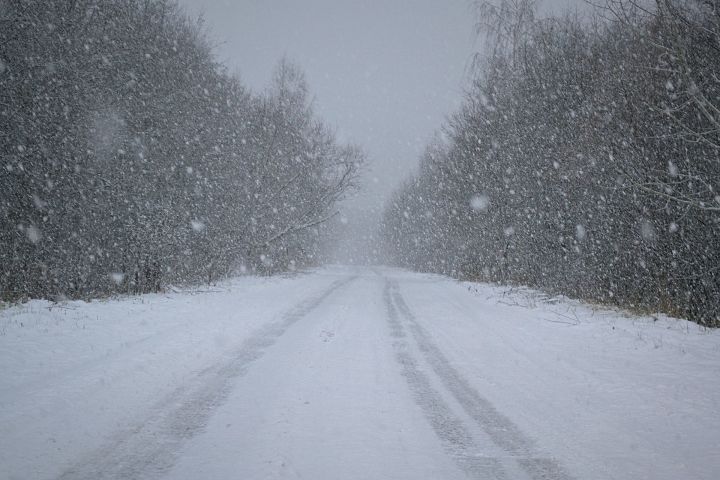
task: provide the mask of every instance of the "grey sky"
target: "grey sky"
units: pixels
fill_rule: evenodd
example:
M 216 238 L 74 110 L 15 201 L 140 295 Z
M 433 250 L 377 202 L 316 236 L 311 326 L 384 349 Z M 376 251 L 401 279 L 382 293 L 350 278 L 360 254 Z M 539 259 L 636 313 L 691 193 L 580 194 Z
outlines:
M 336 129 L 341 140 L 356 143 L 367 152 L 369 163 L 362 193 L 344 206 L 352 231 L 367 232 L 388 195 L 415 166 L 422 151 L 447 116 L 457 109 L 460 103 L 468 65 L 479 44 L 474 33 L 475 18 L 470 0 L 179 0 L 191 14 L 203 14 L 217 46 L 218 57 L 252 89 L 261 90 L 268 84 L 273 70 L 279 59 L 285 56 L 303 67 L 314 96 L 317 113 Z M 575 4 L 583 0 L 551 0 L 550 5 Z
M 473 15 L 467 0 L 181 0 L 191 13 L 203 13 L 217 42 L 219 57 L 251 87 L 259 91 L 268 84 L 274 66 L 283 55 L 298 63 L 305 71 L 314 96 L 317 113 L 336 129 L 341 139 L 359 144 L 368 153 L 372 175 L 378 182 L 367 186 L 367 195 L 380 200 L 416 162 L 426 143 L 445 117 L 459 105 L 467 64 L 474 50 Z

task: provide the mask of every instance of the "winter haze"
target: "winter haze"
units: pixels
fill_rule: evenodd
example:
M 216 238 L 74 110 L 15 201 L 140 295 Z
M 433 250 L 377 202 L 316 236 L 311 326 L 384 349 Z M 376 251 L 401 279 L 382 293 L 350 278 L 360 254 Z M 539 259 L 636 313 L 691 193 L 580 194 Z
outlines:
M 284 56 L 301 65 L 307 75 L 318 112 L 335 127 L 340 138 L 362 145 L 370 158 L 363 179 L 363 191 L 342 208 L 350 231 L 345 237 L 349 241 L 360 238 L 373 229 L 389 193 L 415 166 L 422 151 L 445 116 L 459 107 L 468 67 L 477 48 L 472 5 L 468 0 L 373 0 L 369 1 L 337 0 L 241 0 L 183 0 L 189 11 L 201 13 L 213 33 L 219 58 L 255 89 L 264 89 L 278 60 Z M 348 246 L 338 245 L 344 259 L 362 260 L 365 251 L 358 258 L 357 251 L 367 248 L 366 242 L 351 242 Z
M 267 480 L 635 480 L 718 480 L 720 468 L 720 0 L 214 0 L 0 0 L 0 480 Z
M 278 60 L 285 57 L 301 65 L 307 76 L 318 112 L 335 127 L 341 140 L 357 143 L 367 151 L 369 160 L 362 182 L 363 190 L 343 207 L 348 229 L 336 247 L 338 260 L 361 262 L 371 259 L 367 235 L 373 232 L 383 206 L 393 188 L 415 168 L 421 154 L 445 118 L 459 108 L 474 55 L 482 50 L 483 39 L 477 35 L 474 3 L 468 0 L 180 0 L 190 13 L 201 15 L 210 29 L 219 59 L 256 90 L 264 89 Z M 543 13 L 588 9 L 584 0 L 547 0 L 541 4 Z

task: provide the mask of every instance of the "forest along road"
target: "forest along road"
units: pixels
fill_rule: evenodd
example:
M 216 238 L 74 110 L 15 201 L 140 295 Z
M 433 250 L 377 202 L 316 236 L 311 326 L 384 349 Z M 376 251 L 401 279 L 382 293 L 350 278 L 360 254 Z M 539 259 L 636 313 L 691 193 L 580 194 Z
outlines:
M 121 342 L 124 347 L 97 358 L 72 360 L 73 348 L 66 348 L 62 363 L 16 351 L 0 357 L 3 369 L 21 369 L 17 375 L 4 378 L 0 395 L 0 478 L 123 479 L 507 479 L 714 478 L 720 468 L 718 335 L 682 327 L 596 311 L 569 301 L 537 304 L 492 286 L 474 287 L 444 278 L 385 268 L 332 267 L 294 277 L 264 281 L 241 279 L 224 290 L 188 297 L 189 293 L 144 298 L 141 305 L 131 299 L 69 306 L 71 315 L 110 317 L 131 307 L 138 326 L 154 320 L 162 326 Z M 22 337 L 6 322 L 7 333 L 0 337 L 0 346 L 11 347 L 21 340 L 44 342 L 40 333 Z M 33 363 L 66 365 L 47 379 L 26 365 Z M 25 318 L 22 307 L 0 317 Z M 10 355 L 30 355 L 21 362 Z M 187 323 L 182 314 L 195 317 Z

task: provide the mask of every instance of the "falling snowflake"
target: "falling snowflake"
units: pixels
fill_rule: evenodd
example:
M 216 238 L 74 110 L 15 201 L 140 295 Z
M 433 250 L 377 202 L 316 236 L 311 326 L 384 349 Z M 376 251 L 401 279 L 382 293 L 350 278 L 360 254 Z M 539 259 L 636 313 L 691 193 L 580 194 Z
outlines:
M 28 238 L 33 244 L 37 244 L 42 238 L 42 232 L 35 226 L 33 225 L 26 227 L 25 232 Z
M 576 239 L 581 242 L 585 240 L 587 233 L 586 229 L 583 225 L 579 224 L 577 225 L 576 226 Z
M 478 211 L 485 212 L 489 208 L 490 202 L 489 197 L 485 194 L 479 194 L 473 196 L 470 201 L 470 205 L 473 210 Z
M 47 202 L 43 201 L 37 194 L 33 194 L 32 197 L 33 203 L 35 207 L 39 210 L 43 209 L 47 206 Z
M 649 220 L 643 219 L 640 223 L 640 233 L 643 239 L 644 240 L 650 242 L 655 240 L 656 236 L 655 228 Z

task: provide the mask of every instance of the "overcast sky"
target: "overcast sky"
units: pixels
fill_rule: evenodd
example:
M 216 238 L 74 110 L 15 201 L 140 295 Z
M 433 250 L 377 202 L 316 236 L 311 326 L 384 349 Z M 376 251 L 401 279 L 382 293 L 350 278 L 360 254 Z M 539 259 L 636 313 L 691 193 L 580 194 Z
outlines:
M 401 176 L 414 166 L 426 143 L 448 114 L 458 107 L 468 62 L 474 51 L 473 16 L 468 0 L 181 0 L 192 14 L 202 13 L 218 46 L 219 57 L 251 87 L 259 91 L 268 84 L 273 68 L 283 55 L 304 68 L 314 97 L 317 113 L 336 129 L 341 139 L 359 144 L 368 154 L 372 173 L 369 180 L 377 178 L 377 183 L 367 186 L 368 194 L 381 197 L 393 187 Z
M 469 62 L 479 47 L 474 31 L 475 20 L 470 0 L 179 0 L 191 14 L 204 16 L 217 47 L 219 58 L 251 88 L 262 91 L 268 84 L 274 67 L 284 55 L 304 68 L 315 101 L 316 113 L 336 129 L 341 140 L 356 143 L 367 152 L 369 162 L 363 194 L 346 207 L 350 222 L 357 221 L 357 209 L 379 209 L 390 191 L 416 166 L 418 158 L 433 134 L 460 104 Z M 557 4 L 582 0 L 551 0 Z

